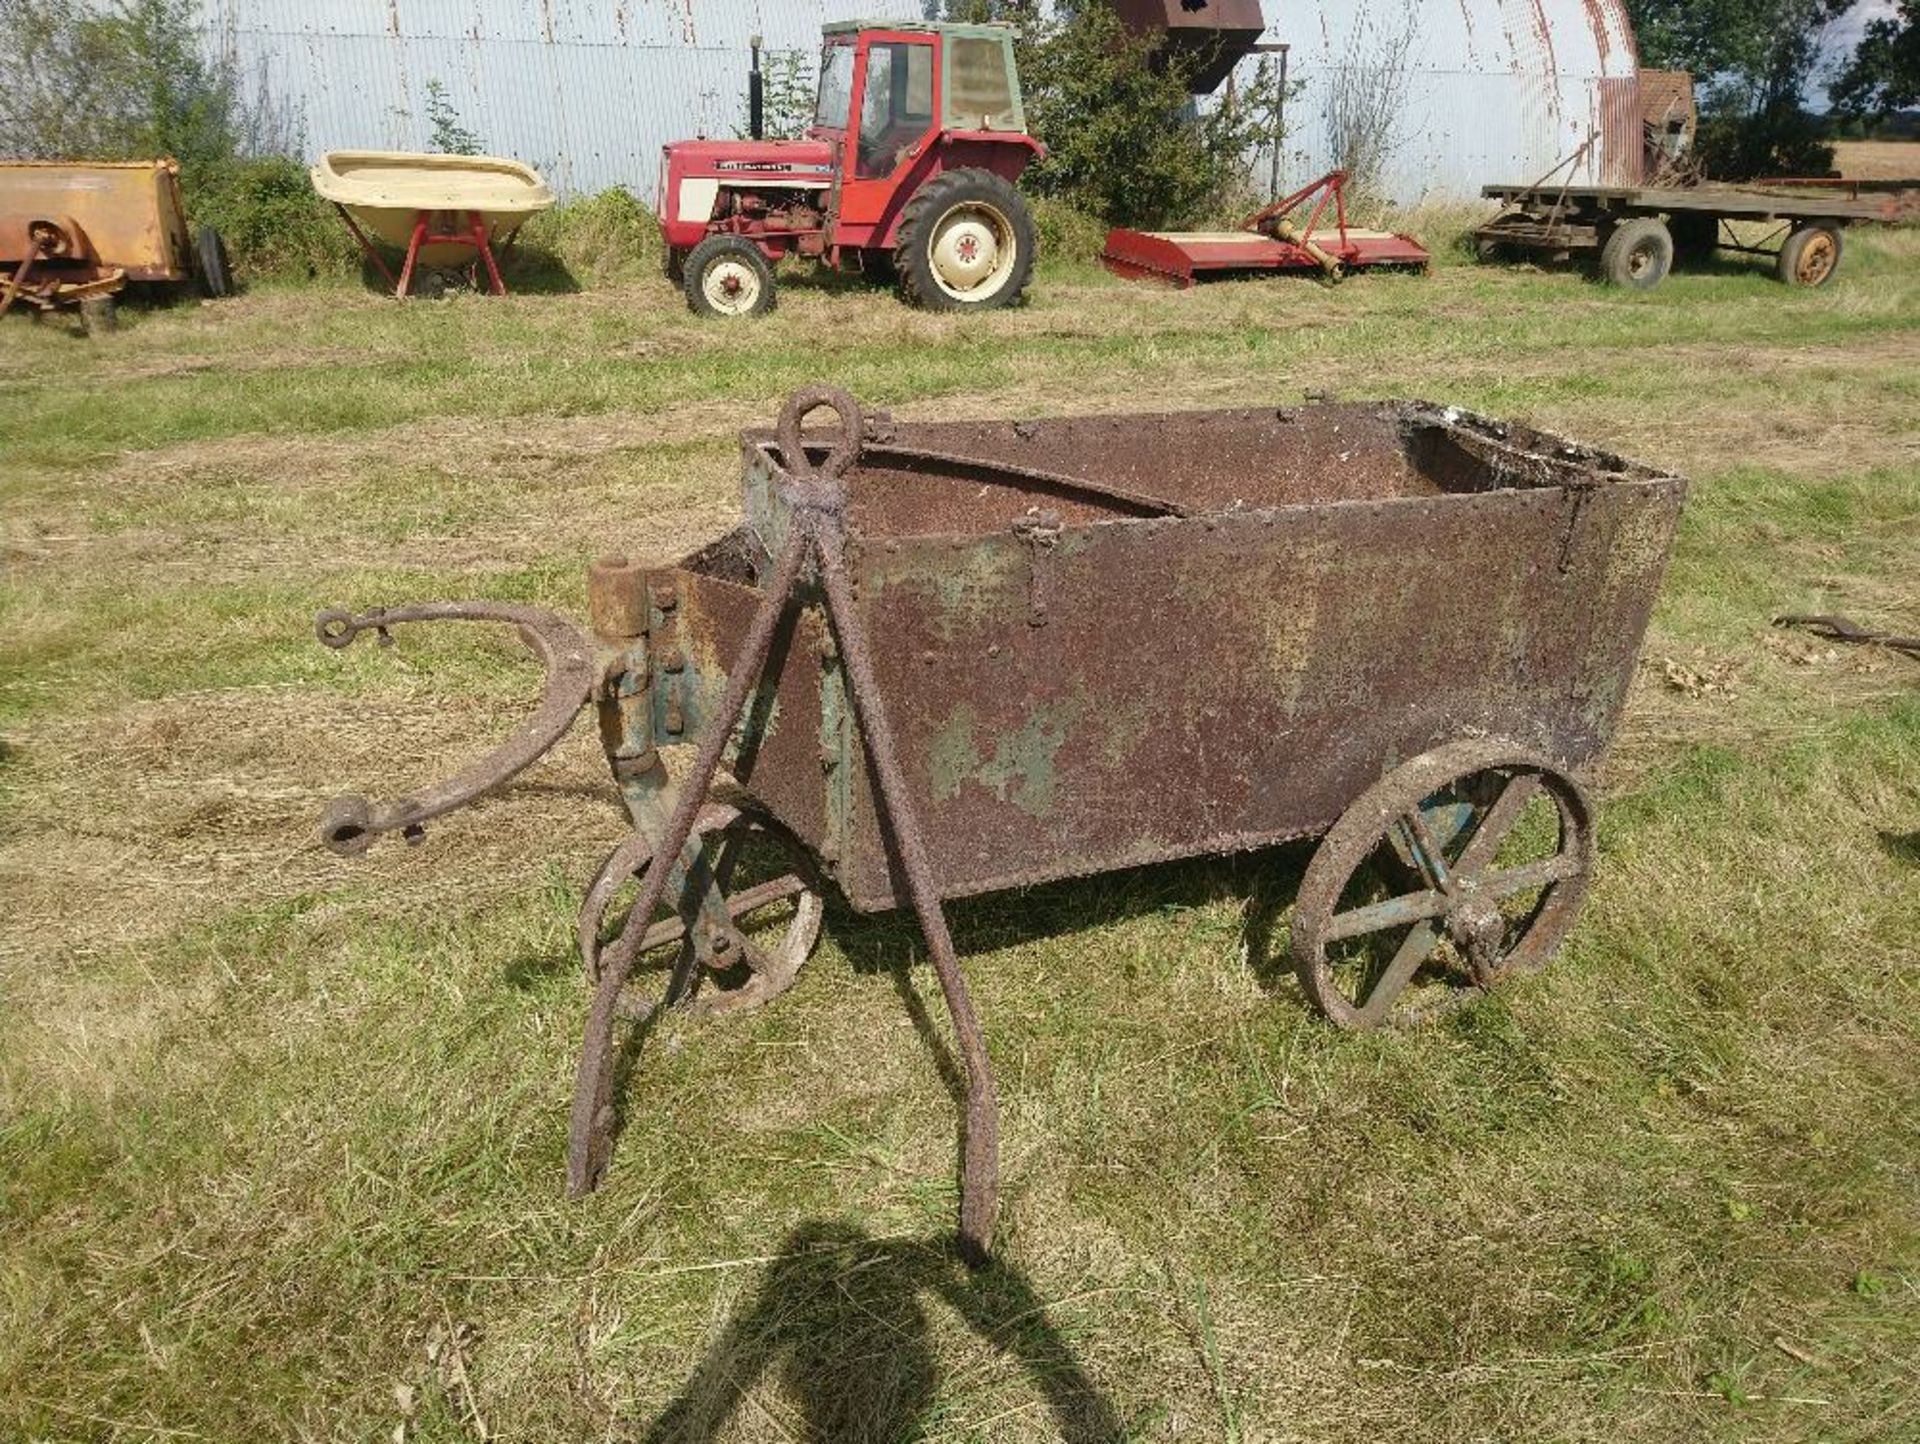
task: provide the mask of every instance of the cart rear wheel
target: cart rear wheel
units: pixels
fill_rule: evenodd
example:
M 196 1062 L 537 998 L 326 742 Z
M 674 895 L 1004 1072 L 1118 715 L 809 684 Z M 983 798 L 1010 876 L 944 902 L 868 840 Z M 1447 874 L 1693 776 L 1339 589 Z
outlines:
M 1419 1022 L 1546 961 L 1566 937 L 1585 894 L 1594 864 L 1591 808 L 1577 783 L 1554 765 L 1509 743 L 1475 741 L 1444 746 L 1407 763 L 1363 794 L 1326 836 L 1308 868 L 1295 906 L 1291 951 L 1304 990 L 1332 1022 L 1356 1030 Z
M 670 976 L 665 1002 L 689 1001 L 696 1012 L 721 1013 L 757 1006 L 787 990 L 819 938 L 825 903 L 804 847 L 776 823 L 718 802 L 703 809 L 667 887 L 661 907 L 638 944 L 637 966 L 668 969 Z M 630 884 L 642 878 L 654 861 L 648 840 L 636 832 L 612 851 L 590 886 L 579 914 L 578 941 L 589 986 L 598 982 L 606 919 Z M 727 922 L 718 922 L 713 915 L 723 900 Z M 629 913 L 621 930 L 634 925 Z
M 1816 225 L 1804 227 L 1792 233 L 1781 248 L 1776 261 L 1776 274 L 1781 281 L 1792 286 L 1815 288 L 1827 284 L 1838 270 L 1843 251 L 1842 235 L 1837 228 Z
M 723 234 L 709 236 L 693 248 L 684 261 L 683 284 L 690 308 L 698 314 L 732 317 L 763 314 L 772 310 L 777 302 L 773 269 L 756 243 L 741 236 Z
M 1670 273 L 1674 256 L 1674 241 L 1665 224 L 1657 218 L 1643 217 L 1626 221 L 1616 228 L 1607 241 L 1601 257 L 1601 276 L 1610 284 L 1644 291 L 1653 289 Z

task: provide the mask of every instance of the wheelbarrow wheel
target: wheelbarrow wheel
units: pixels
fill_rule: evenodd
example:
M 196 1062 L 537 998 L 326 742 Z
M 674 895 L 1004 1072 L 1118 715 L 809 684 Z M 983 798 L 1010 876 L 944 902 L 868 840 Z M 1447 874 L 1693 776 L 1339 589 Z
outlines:
M 693 1011 L 714 1015 L 762 1005 L 788 989 L 819 938 L 824 912 L 824 899 L 806 849 L 777 823 L 724 803 L 711 803 L 701 813 L 666 888 L 662 904 L 638 944 L 637 968 L 662 968 L 670 973 L 664 1003 L 685 1003 Z M 654 862 L 648 839 L 636 832 L 612 851 L 587 891 L 578 920 L 578 941 L 589 987 L 598 983 L 603 952 L 610 943 L 605 924 L 628 885 L 642 879 Z M 647 1001 L 628 1010 L 645 1015 L 655 1005 Z M 620 927 L 634 926 L 630 913 Z
M 1577 782 L 1555 765 L 1512 744 L 1479 740 L 1443 746 L 1401 766 L 1362 795 L 1324 838 L 1299 889 L 1290 947 L 1301 985 L 1318 1008 L 1339 1027 L 1362 1029 L 1422 1022 L 1548 960 L 1569 932 L 1591 878 L 1594 850 L 1591 807 Z

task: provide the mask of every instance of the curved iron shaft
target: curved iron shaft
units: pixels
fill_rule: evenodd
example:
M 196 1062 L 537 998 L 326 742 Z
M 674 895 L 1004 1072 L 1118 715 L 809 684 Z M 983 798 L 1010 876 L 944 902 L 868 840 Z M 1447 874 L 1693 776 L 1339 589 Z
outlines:
M 342 650 L 367 630 L 377 633 L 383 646 L 391 643 L 390 626 L 430 621 L 465 621 L 512 624 L 546 668 L 544 695 L 538 708 L 503 745 L 457 774 L 422 791 L 387 802 L 376 802 L 357 795 L 344 795 L 327 804 L 320 828 L 326 846 L 342 856 L 363 853 L 381 833 L 400 831 L 410 841 L 419 841 L 426 821 L 466 805 L 501 786 L 549 751 L 566 733 L 593 689 L 597 676 L 593 648 L 572 624 L 545 609 L 517 604 L 473 601 L 432 603 L 358 613 L 333 608 L 315 617 L 316 636 L 327 647 Z
M 881 799 L 957 1038 L 968 1082 L 962 1176 L 961 1249 L 975 1265 L 986 1260 L 997 1206 L 997 1099 L 984 1040 L 954 949 L 919 823 L 910 798 L 864 631 L 844 572 L 845 493 L 837 475 L 856 458 L 862 432 L 857 404 L 838 388 L 810 387 L 795 394 L 783 412 L 779 429 L 787 497 L 795 520 L 730 674 L 721 704 L 712 718 L 655 855 L 674 858 L 684 848 L 734 729 L 767 664 L 773 638 L 805 563 L 816 561 L 823 581 L 828 618 L 845 657 L 853 700 L 880 785 Z M 613 1121 L 613 1031 L 620 997 L 666 883 L 668 868 L 650 869 L 621 936 L 604 953 L 578 1065 L 569 1136 L 569 1192 L 577 1197 L 599 1185 L 610 1158 Z M 840 413 L 844 433 L 819 470 L 811 468 L 801 444 L 800 421 L 822 405 Z

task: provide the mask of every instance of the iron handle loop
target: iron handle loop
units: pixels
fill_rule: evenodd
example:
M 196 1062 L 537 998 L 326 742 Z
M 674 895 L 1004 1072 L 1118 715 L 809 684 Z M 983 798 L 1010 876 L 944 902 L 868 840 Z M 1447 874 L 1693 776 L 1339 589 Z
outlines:
M 574 625 L 545 609 L 517 604 L 473 601 L 432 603 L 355 613 L 337 608 L 321 612 L 315 619 L 316 636 L 329 648 L 343 649 L 365 632 L 375 632 L 382 645 L 391 645 L 391 626 L 432 621 L 466 621 L 514 625 L 521 640 L 539 657 L 546 671 L 543 698 L 538 708 L 503 745 L 453 776 L 418 792 L 384 803 L 353 794 L 336 798 L 324 809 L 320 831 L 325 846 L 345 857 L 365 852 L 379 834 L 399 831 L 411 842 L 420 841 L 427 820 L 460 808 L 501 787 L 553 748 L 569 729 L 598 678 L 593 649 Z
M 777 424 L 777 436 L 781 450 L 784 470 L 797 479 L 838 478 L 858 459 L 863 435 L 863 417 L 858 403 L 845 389 L 829 385 L 810 385 L 794 392 L 783 408 Z M 807 456 L 801 426 L 806 416 L 822 408 L 834 410 L 840 420 L 841 433 L 817 468 Z

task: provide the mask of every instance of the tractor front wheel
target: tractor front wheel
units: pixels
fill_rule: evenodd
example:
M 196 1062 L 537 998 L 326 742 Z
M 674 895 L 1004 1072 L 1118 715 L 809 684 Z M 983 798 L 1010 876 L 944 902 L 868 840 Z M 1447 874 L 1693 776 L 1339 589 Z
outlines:
M 1036 250 L 1035 230 L 1027 204 L 1012 184 L 991 171 L 962 168 L 935 176 L 908 202 L 898 231 L 894 257 L 904 299 L 915 306 L 936 311 L 1008 306 L 1018 300 L 1030 278 Z
M 776 302 L 774 272 L 758 245 L 744 237 L 730 234 L 709 235 L 686 255 L 683 284 L 689 306 L 695 313 L 730 317 L 762 314 L 773 309 Z

